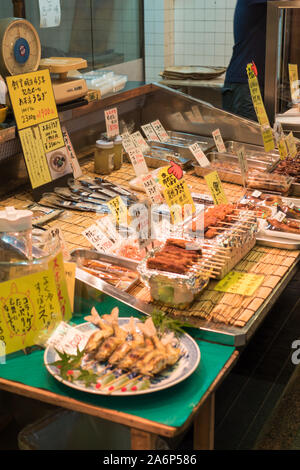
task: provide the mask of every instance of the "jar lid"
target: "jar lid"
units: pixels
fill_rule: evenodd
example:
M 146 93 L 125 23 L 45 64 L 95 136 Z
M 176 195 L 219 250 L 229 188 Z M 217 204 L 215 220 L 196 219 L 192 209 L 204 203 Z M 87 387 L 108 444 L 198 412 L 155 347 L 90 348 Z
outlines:
M 32 228 L 32 220 L 33 212 L 29 210 L 17 210 L 13 207 L 8 206 L 4 210 L 0 211 L 0 232 L 18 232 L 30 229 Z
M 114 140 L 114 143 L 118 143 L 116 144 L 122 143 L 122 137 L 119 135 L 117 135 Z
M 96 147 L 101 148 L 112 148 L 114 144 L 112 141 L 97 140 L 96 143 Z

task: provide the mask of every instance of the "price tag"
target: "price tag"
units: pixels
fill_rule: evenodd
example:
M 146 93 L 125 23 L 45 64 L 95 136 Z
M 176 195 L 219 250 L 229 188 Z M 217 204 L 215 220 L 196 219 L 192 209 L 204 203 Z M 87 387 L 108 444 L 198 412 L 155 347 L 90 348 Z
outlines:
M 127 226 L 130 220 L 126 205 L 120 196 L 118 196 L 107 202 L 107 204 L 113 216 L 117 226 L 122 225 Z
M 69 298 L 70 300 L 71 310 L 73 313 L 74 305 L 74 301 L 75 283 L 76 263 L 72 262 L 64 262 L 64 270 L 67 286 Z
M 147 175 L 142 176 L 142 182 L 144 186 L 146 193 L 150 199 L 152 203 L 159 204 L 163 202 L 163 200 L 159 187 L 151 173 L 145 174 Z
M 124 149 L 126 153 L 129 153 L 129 151 L 134 150 L 135 150 L 136 147 L 134 142 L 130 134 L 126 133 L 125 133 L 121 135 L 122 140 L 122 144 Z
M 212 134 L 213 138 L 218 151 L 218 152 L 222 153 L 226 153 L 226 150 L 224 142 L 219 129 L 217 129 L 212 132 Z
M 138 150 L 135 146 L 134 149 L 131 149 L 127 152 L 130 160 L 133 166 L 135 172 L 137 176 L 140 176 L 148 173 L 148 168 L 143 154 L 141 150 Z
M 153 129 L 159 138 L 159 139 L 161 142 L 165 142 L 169 140 L 169 136 L 159 120 L 158 119 L 150 123 Z
M 264 145 L 264 148 L 266 152 L 269 152 L 275 149 L 275 144 L 271 127 L 270 127 L 266 125 L 261 127 L 261 131 Z
M 82 171 L 78 161 L 77 157 L 70 139 L 69 135 L 65 126 L 62 126 L 62 133 L 69 160 L 70 163 L 73 171 L 74 178 L 76 179 L 82 176 Z
M 273 218 L 280 222 L 281 222 L 286 218 L 286 214 L 281 211 L 278 211 Z
M 145 135 L 147 140 L 152 141 L 160 141 L 159 137 L 158 136 L 154 130 L 150 123 L 142 126 L 141 127 Z
M 111 108 L 113 109 L 106 110 L 104 111 L 105 117 L 106 127 L 107 137 L 109 138 L 114 137 L 119 134 L 119 130 L 118 113 L 117 108 Z
M 240 272 L 236 271 L 231 271 L 215 286 L 214 290 L 222 292 L 226 292 L 248 296 L 252 296 L 258 288 L 262 283 L 264 279 L 264 275 L 253 274 Z
M 296 146 L 294 137 L 292 132 L 291 132 L 286 136 L 285 140 L 288 150 L 289 155 L 293 158 L 297 155 L 297 148 Z
M 134 142 L 135 146 L 141 150 L 142 152 L 146 152 L 149 151 L 149 147 L 142 135 L 139 131 L 134 132 L 136 133 L 131 134 L 132 141 Z
M 102 231 L 98 225 L 99 224 L 93 224 L 82 232 L 82 235 L 95 247 L 97 251 L 106 253 L 110 251 L 114 245 L 114 242 Z
M 101 231 L 115 244 L 119 243 L 122 238 L 121 236 L 116 229 L 114 222 L 111 218 L 112 217 L 108 215 L 108 216 L 103 217 L 96 221 Z
M 159 172 L 159 182 L 164 189 L 163 193 L 165 200 L 169 207 L 172 219 L 174 224 L 178 224 L 195 213 L 195 206 L 191 194 L 187 185 L 183 178 L 178 179 L 172 172 L 174 167 L 172 165 L 169 167 L 163 167 Z
M 86 345 L 89 338 L 90 334 L 82 332 L 76 328 L 65 322 L 60 322 L 59 324 L 52 334 L 48 339 L 46 345 L 55 348 L 61 352 L 65 352 L 68 354 L 76 354 L 78 350 L 82 351 Z
M 204 176 L 205 179 L 211 193 L 215 205 L 223 204 L 227 204 L 228 202 L 227 198 L 224 191 L 221 181 L 217 172 L 218 171 L 214 171 Z
M 207 158 L 200 146 L 198 142 L 195 143 L 188 147 L 192 153 L 201 167 L 206 167 L 210 166 L 210 162 Z
M 242 177 L 245 185 L 245 178 L 248 171 L 248 165 L 244 146 L 238 148 L 237 153 L 240 165 Z
M 299 86 L 298 69 L 298 65 L 296 64 L 288 64 L 289 78 L 290 86 L 291 98 L 293 103 L 295 103 L 299 102 Z
M 258 190 L 255 190 L 252 194 L 252 196 L 256 198 L 260 198 L 260 197 L 262 194 L 262 192 Z
M 278 142 L 278 148 L 280 156 L 280 157 L 283 161 L 288 155 L 288 151 L 286 142 L 285 137 L 282 137 Z
M 58 27 L 60 25 L 61 17 L 61 13 L 60 0 L 39 0 L 40 18 L 40 28 Z

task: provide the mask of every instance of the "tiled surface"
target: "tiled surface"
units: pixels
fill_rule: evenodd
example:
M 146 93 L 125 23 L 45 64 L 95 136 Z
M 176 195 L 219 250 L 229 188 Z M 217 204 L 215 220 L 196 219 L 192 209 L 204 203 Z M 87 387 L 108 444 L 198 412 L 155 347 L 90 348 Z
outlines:
M 233 17 L 236 0 L 166 0 L 144 0 L 145 12 L 144 22 L 145 26 L 145 37 L 146 81 L 156 81 L 160 79 L 159 73 L 166 67 L 171 65 L 180 66 L 198 65 L 221 66 L 227 66 L 231 58 L 233 43 Z M 169 53 L 162 53 L 167 44 Z M 170 35 L 170 24 L 173 20 L 172 32 Z M 165 5 L 165 9 L 163 13 L 163 5 Z

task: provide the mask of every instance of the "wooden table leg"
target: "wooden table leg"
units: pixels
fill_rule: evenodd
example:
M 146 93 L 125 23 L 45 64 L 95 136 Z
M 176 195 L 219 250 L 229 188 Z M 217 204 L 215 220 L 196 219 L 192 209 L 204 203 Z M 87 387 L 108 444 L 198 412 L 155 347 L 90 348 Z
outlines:
M 147 432 L 142 431 L 134 428 L 131 428 L 131 450 L 155 450 L 156 448 L 157 435 Z
M 214 432 L 215 410 L 215 394 L 211 393 L 199 410 L 194 420 L 194 432 L 193 436 L 194 442 L 194 450 L 213 450 L 214 446 Z

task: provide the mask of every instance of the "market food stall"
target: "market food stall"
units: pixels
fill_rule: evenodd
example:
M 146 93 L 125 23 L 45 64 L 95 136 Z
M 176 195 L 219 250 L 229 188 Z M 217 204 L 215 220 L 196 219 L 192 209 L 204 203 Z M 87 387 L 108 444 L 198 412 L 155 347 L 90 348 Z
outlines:
M 119 314 L 118 327 L 128 329 L 132 317 L 137 319 L 138 331 L 143 331 L 142 319 L 165 320 L 170 330 L 173 324 L 186 328 L 177 345 L 184 352 L 169 370 L 163 354 L 159 358 L 164 364 L 164 374 L 145 371 L 143 363 L 131 370 L 129 365 L 119 374 L 120 367 L 107 369 L 110 355 L 98 360 L 98 377 L 88 373 L 89 382 L 70 374 L 62 376 L 54 346 L 39 340 L 14 352 L 7 360 L 11 367 L 0 367 L 0 388 L 120 423 L 132 428 L 132 448 L 155 448 L 153 435 L 175 436 L 195 421 L 195 448 L 213 448 L 214 391 L 238 358 L 238 348 L 246 345 L 296 271 L 300 253 L 298 183 L 294 178 L 278 171 L 281 160 L 277 149 L 265 153 L 259 125 L 225 112 L 191 97 L 157 84 L 135 87 L 128 84 L 128 88 L 111 96 L 60 112 L 59 121 L 66 130 L 79 162 L 80 174 L 68 173 L 64 180 L 53 179 L 50 186 L 37 197 L 33 191 L 25 167 L 20 171 L 23 160 L 17 128 L 1 130 L 4 154 L 0 161 L 5 171 L 1 175 L 2 194 L 0 207 L 33 211 L 32 226 L 38 241 L 44 240 L 45 235 L 59 236 L 65 263 L 75 266 L 75 288 L 69 298 L 72 312 L 66 318 L 79 334 L 98 332 L 100 322 L 91 313 L 94 307 L 107 324 L 116 306 Z M 96 141 L 109 142 L 106 112 L 116 109 L 124 153 L 124 160 L 119 169 L 109 167 L 111 147 L 95 145 Z M 186 217 L 173 210 L 169 200 L 178 202 L 167 189 L 184 188 L 185 200 L 192 208 Z M 136 236 L 147 221 L 141 218 L 141 204 L 155 216 L 155 229 L 151 236 L 142 238 Z M 135 206 L 139 206 L 138 224 L 130 225 L 127 218 L 120 220 L 123 207 L 121 199 L 133 218 Z M 99 155 L 108 164 L 95 174 L 95 158 Z M 220 131 L 224 146 L 221 150 L 212 136 L 216 129 Z M 15 268 L 0 286 L 17 279 L 20 274 Z M 142 176 L 150 178 L 155 192 L 147 192 Z M 139 136 L 138 145 L 132 148 L 131 135 Z M 218 177 L 211 185 L 207 177 L 212 173 Z M 111 214 L 117 218 L 117 226 L 111 227 Z M 247 171 L 239 158 L 242 148 Z M 158 212 L 154 201 L 164 201 Z M 71 372 L 80 370 L 65 362 Z M 102 353 L 101 342 L 93 350 Z M 51 321 L 46 329 L 54 329 Z

